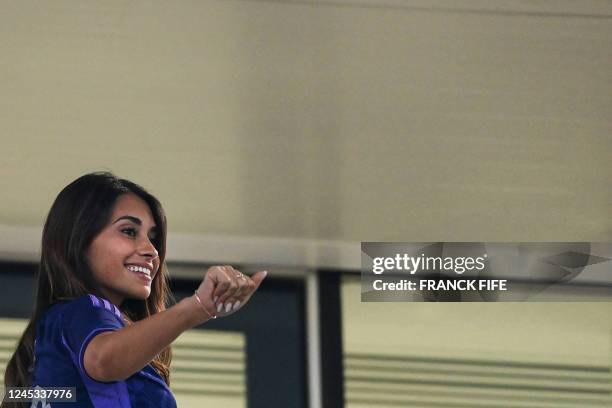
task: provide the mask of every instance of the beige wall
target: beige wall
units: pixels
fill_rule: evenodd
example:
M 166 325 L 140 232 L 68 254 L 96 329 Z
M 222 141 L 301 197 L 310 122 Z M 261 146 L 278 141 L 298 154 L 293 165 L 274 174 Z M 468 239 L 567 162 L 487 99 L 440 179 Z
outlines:
M 612 128 L 612 6 L 607 1 L 368 1 L 130 1 L 65 1 L 45 2 L 3 2 L 0 14 L 0 138 L 3 153 L 0 162 L 0 224 L 39 226 L 59 189 L 83 172 L 105 168 L 142 183 L 160 197 L 168 211 L 171 231 L 254 236 L 318 238 L 355 241 L 372 240 L 609 240 L 612 236 L 611 198 Z

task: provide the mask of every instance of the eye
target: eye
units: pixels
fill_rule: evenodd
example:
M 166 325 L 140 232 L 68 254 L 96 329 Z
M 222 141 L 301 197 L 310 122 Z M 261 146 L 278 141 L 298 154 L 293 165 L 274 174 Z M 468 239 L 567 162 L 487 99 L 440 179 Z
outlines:
M 132 228 L 125 228 L 121 230 L 121 232 L 131 237 L 136 237 L 137 233 L 136 229 Z
M 152 229 L 150 232 L 149 238 L 150 242 L 157 246 L 159 237 L 157 232 L 156 229 Z

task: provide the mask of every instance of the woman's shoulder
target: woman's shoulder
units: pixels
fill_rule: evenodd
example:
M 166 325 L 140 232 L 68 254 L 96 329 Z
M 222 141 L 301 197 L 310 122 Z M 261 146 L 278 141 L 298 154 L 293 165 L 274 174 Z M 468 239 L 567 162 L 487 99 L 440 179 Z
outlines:
M 94 315 L 102 313 L 111 314 L 122 320 L 122 314 L 118 308 L 108 300 L 96 295 L 89 293 L 66 301 L 63 305 L 62 310 L 64 315 L 77 314 L 80 316 Z
M 79 313 L 87 312 L 87 303 L 88 295 L 83 295 L 83 296 L 68 298 L 60 298 L 46 308 L 37 322 L 37 340 L 43 340 L 55 333 L 57 328 L 63 326 L 67 322 L 80 315 Z

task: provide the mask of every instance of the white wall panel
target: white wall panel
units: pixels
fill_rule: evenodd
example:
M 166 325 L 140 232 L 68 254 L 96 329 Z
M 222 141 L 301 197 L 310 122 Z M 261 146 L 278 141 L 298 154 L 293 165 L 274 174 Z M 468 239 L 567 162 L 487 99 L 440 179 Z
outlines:
M 611 200 L 612 126 L 612 20 L 609 1 L 348 1 L 257 1 L 147 2 L 133 1 L 85 2 L 68 0 L 53 2 L 5 2 L 0 13 L 0 143 L 3 152 L 0 161 L 0 224 L 40 226 L 57 191 L 83 172 L 105 168 L 144 184 L 166 204 L 171 232 L 341 240 L 499 240 L 609 240 L 612 236 Z

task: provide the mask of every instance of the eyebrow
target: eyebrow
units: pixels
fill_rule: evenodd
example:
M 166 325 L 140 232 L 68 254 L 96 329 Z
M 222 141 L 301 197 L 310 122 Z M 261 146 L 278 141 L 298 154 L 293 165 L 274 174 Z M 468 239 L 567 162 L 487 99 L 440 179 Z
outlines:
M 130 221 L 140 226 L 142 225 L 142 222 L 138 217 L 127 215 L 120 217 L 113 222 L 113 224 L 125 219 Z M 150 230 L 156 232 L 157 232 L 157 226 L 153 226 Z

